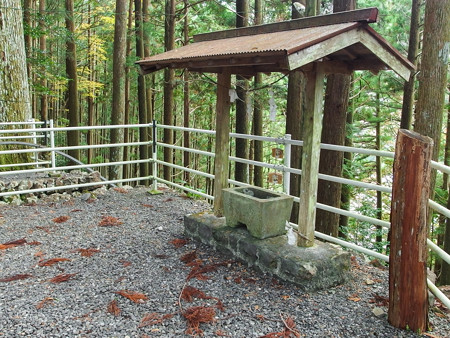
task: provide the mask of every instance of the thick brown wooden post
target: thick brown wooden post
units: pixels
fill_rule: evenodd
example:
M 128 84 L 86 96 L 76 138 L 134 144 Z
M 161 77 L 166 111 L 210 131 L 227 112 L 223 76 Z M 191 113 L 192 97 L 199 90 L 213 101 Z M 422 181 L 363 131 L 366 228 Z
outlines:
M 216 119 L 216 137 L 215 152 L 214 171 L 215 175 L 214 186 L 214 203 L 213 207 L 215 216 L 219 217 L 223 216 L 223 208 L 222 189 L 226 188 L 227 186 L 229 170 L 229 146 L 230 118 L 229 114 L 230 108 L 230 102 L 229 91 L 231 84 L 231 73 L 224 71 L 218 74 L 217 85 Z
M 303 247 L 310 247 L 314 245 L 314 237 L 316 210 L 318 179 L 319 162 L 320 158 L 320 144 L 322 128 L 323 106 L 324 73 L 322 67 L 318 64 L 314 64 L 313 70 L 307 73 L 306 96 L 306 108 L 304 114 L 304 139 L 302 157 L 302 169 L 300 193 L 298 235 L 297 245 Z
M 428 302 L 426 264 L 427 256 L 427 218 L 430 176 L 431 169 L 430 164 L 432 154 L 433 142 L 430 138 L 402 128 L 398 134 L 395 153 L 393 187 L 391 209 L 391 233 L 389 279 L 389 304 L 388 319 L 390 324 L 396 327 L 424 332 L 428 326 Z

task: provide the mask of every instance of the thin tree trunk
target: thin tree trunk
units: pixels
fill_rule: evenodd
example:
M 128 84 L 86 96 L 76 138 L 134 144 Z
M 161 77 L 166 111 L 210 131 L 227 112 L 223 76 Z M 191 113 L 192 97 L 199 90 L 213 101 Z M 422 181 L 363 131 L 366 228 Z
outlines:
M 450 265 L 445 263 L 441 260 L 437 260 L 440 262 L 438 270 L 436 272 L 439 276 L 438 272 L 441 271 L 439 278 L 440 285 L 450 285 Z M 450 253 L 450 219 L 444 216 L 445 221 L 441 223 L 443 223 L 444 233 L 442 237 L 443 246 L 444 252 Z M 447 127 L 446 142 L 445 151 L 444 164 L 450 165 L 450 102 L 450 97 L 449 102 L 447 113 Z M 448 191 L 448 175 L 444 174 L 443 189 Z M 450 210 L 450 194 L 448 195 L 446 207 Z
M 412 62 L 415 65 L 417 65 L 417 58 L 419 50 L 419 37 L 420 15 L 420 8 L 422 5 L 422 0 L 412 0 L 412 5 L 410 25 L 409 45 L 408 52 L 408 60 Z M 415 77 L 416 73 L 412 72 L 408 81 L 404 83 L 404 90 L 401 119 L 400 128 L 405 129 L 411 129 L 412 116 L 414 101 L 414 91 Z
M 173 116 L 174 104 L 173 89 L 175 77 L 173 69 L 166 68 L 164 71 L 164 119 L 163 123 L 166 125 L 173 125 Z M 174 49 L 175 45 L 175 0 L 166 0 L 165 5 L 165 50 L 168 51 Z M 168 163 L 173 163 L 173 149 L 165 147 L 164 150 L 164 161 Z M 164 129 L 164 143 L 169 144 L 173 144 L 173 132 L 169 129 Z M 172 176 L 172 169 L 168 166 L 164 166 L 164 179 L 171 182 Z
M 67 105 L 69 125 L 71 127 L 75 127 L 79 126 L 79 111 L 78 90 L 77 67 L 76 47 L 75 40 L 74 5 L 72 0 L 65 0 L 66 15 L 65 22 L 68 35 L 66 41 L 66 70 L 68 81 L 68 96 Z M 67 142 L 68 146 L 75 147 L 79 146 L 80 142 L 80 132 L 77 130 L 72 130 L 67 132 Z M 70 149 L 68 152 L 69 155 L 77 159 L 80 159 L 80 149 Z
M 380 96 L 381 84 L 381 77 L 379 74 L 378 79 L 378 83 L 376 97 L 376 143 L 375 150 L 381 150 L 381 116 L 380 112 L 381 108 Z M 381 171 L 381 156 L 376 156 L 376 179 L 377 185 L 381 185 L 382 174 Z M 377 210 L 376 214 L 378 219 L 382 220 L 382 194 L 381 190 L 376 192 L 377 200 Z M 381 252 L 382 252 L 380 243 L 382 242 L 382 227 L 377 225 L 376 242 L 380 247 L 376 248 Z
M 140 59 L 144 58 L 143 35 L 143 29 L 142 6 L 142 0 L 135 0 L 135 19 L 136 41 L 136 56 Z M 140 124 L 147 124 L 146 97 L 146 90 L 145 79 L 143 75 L 139 74 L 138 77 L 138 99 L 139 121 Z M 139 148 L 140 160 L 146 160 L 149 158 L 147 145 L 141 145 Z M 148 135 L 147 128 L 140 128 L 139 133 L 139 142 L 148 142 Z M 139 163 L 140 177 L 148 177 L 148 163 Z M 148 180 L 142 180 L 140 184 L 148 185 Z
M 184 71 L 183 82 L 184 80 L 183 95 L 183 119 L 184 117 L 183 126 L 188 129 L 190 125 L 190 109 L 189 86 L 189 72 L 187 69 Z M 188 8 L 188 0 L 184 0 L 184 45 L 187 45 L 189 42 L 189 31 Z M 183 166 L 186 168 L 190 168 L 190 152 L 184 150 L 183 155 Z M 185 131 L 183 135 L 183 144 L 185 148 L 190 148 L 190 132 Z M 188 171 L 184 171 L 183 174 L 184 175 L 183 180 L 189 185 L 190 174 Z
M 120 125 L 124 123 L 125 93 L 125 88 L 124 84 L 125 80 L 126 50 L 127 16 L 128 8 L 128 4 L 127 0 L 116 0 L 114 38 L 113 69 L 112 106 L 111 121 L 113 125 Z M 112 147 L 110 150 L 110 161 L 115 162 L 122 161 L 123 157 L 123 147 Z M 111 129 L 111 143 L 123 143 L 123 128 L 118 129 Z M 122 171 L 120 166 L 109 166 L 109 180 L 122 179 Z
M 130 80 L 129 78 L 130 66 L 126 64 L 125 71 L 125 97 L 124 120 L 124 124 L 128 124 L 130 120 Z M 129 0 L 128 19 L 127 27 L 128 31 L 127 37 L 126 56 L 127 60 L 131 53 L 131 37 L 130 35 L 132 30 L 133 16 L 133 0 Z M 123 174 L 122 174 L 124 178 L 129 178 L 129 174 L 132 169 L 130 165 L 124 165 L 123 168 Z M 125 128 L 124 133 L 124 142 L 129 142 L 131 137 L 130 136 L 130 132 L 128 128 Z M 129 147 L 124 147 L 124 151 L 123 158 L 126 162 L 129 158 Z
M 254 93 L 254 98 L 253 105 L 254 103 L 253 120 L 253 134 L 261 136 L 263 132 L 263 127 L 262 123 L 263 119 L 263 108 L 261 102 L 259 98 L 259 94 L 258 89 Z M 254 160 L 262 162 L 263 160 L 263 141 L 254 141 Z M 261 187 L 263 186 L 263 168 L 255 165 L 254 168 L 254 185 Z M 255 19 L 254 24 L 258 25 L 262 24 L 262 0 L 255 0 Z M 258 73 L 255 77 L 254 82 L 254 88 L 257 89 L 261 87 L 262 85 L 262 74 Z
M 42 54 L 45 55 L 47 52 L 47 45 L 46 26 L 44 18 L 46 13 L 46 4 L 45 0 L 39 0 L 39 12 L 40 16 L 39 23 L 39 28 L 41 31 L 41 35 L 39 39 L 39 47 Z M 46 121 L 48 118 L 48 97 L 46 93 L 42 93 L 40 99 L 40 116 L 41 120 Z M 43 88 L 47 88 L 47 80 L 45 74 L 45 68 L 46 67 L 42 66 L 41 71 L 41 79 L 40 84 Z
M 423 45 L 419 81 L 418 98 L 415 113 L 415 119 L 414 130 L 423 135 L 431 137 L 434 141 L 434 145 L 432 159 L 437 161 L 439 152 L 443 117 L 445 92 L 447 85 L 448 58 L 450 35 L 450 1 L 432 0 L 426 0 L 423 39 Z M 434 191 L 436 176 L 436 171 L 432 171 L 430 190 L 430 197 L 434 198 Z M 432 214 L 430 211 L 429 216 L 429 226 L 431 223 L 431 218 Z
M 244 134 L 248 134 L 249 120 L 247 111 L 248 101 L 247 103 L 248 97 L 247 93 L 248 91 L 248 80 L 244 77 L 237 75 L 236 78 L 236 92 L 237 96 L 236 107 L 236 119 L 235 124 L 236 133 Z M 248 26 L 248 0 L 236 0 L 236 28 L 239 28 Z M 235 164 L 235 171 L 234 175 L 236 180 L 241 182 L 248 183 L 248 164 L 237 162 Z M 248 140 L 238 138 L 235 140 L 236 144 L 236 157 L 241 158 L 248 159 L 249 153 Z

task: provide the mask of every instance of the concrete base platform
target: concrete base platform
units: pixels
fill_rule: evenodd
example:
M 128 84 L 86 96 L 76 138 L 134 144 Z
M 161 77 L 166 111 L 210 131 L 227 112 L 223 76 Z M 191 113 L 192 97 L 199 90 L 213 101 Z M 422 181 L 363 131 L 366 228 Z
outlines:
M 211 246 L 218 250 L 229 252 L 235 257 L 243 262 L 260 270 L 278 277 L 283 280 L 293 283 L 305 290 L 312 290 L 325 289 L 345 282 L 349 276 L 351 254 L 338 246 L 316 240 L 314 246 L 309 248 L 301 248 L 296 246 L 296 238 L 292 238 L 293 234 L 289 234 L 265 239 L 257 239 L 251 236 L 245 227 L 233 228 L 226 226 L 225 217 L 219 218 L 209 213 L 200 213 L 185 216 L 184 224 L 186 236 Z

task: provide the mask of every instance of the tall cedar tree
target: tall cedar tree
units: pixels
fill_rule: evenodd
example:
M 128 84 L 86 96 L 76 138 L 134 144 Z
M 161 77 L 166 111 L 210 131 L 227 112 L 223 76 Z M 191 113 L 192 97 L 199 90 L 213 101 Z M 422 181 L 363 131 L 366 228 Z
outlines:
M 41 34 L 39 38 L 39 47 L 41 55 L 46 55 L 47 51 L 47 42 L 45 18 L 46 10 L 46 0 L 40 0 L 39 3 L 39 23 L 38 23 Z M 40 120 L 45 121 L 48 119 L 48 96 L 45 92 L 40 95 L 40 111 L 39 116 Z M 40 84 L 41 88 L 47 88 L 47 80 L 45 75 L 41 76 L 41 80 Z M 46 66 L 42 65 L 41 74 L 45 74 L 45 67 Z
M 173 115 L 174 105 L 174 96 L 173 89 L 174 91 L 175 74 L 173 69 L 165 68 L 164 71 L 164 119 L 163 123 L 166 125 L 172 125 L 174 119 Z M 175 0 L 166 0 L 165 5 L 165 52 L 174 49 L 175 45 Z M 168 163 L 173 163 L 173 152 L 171 148 L 165 147 L 164 150 L 164 161 Z M 169 144 L 173 144 L 173 131 L 169 129 L 164 129 L 164 143 Z M 169 181 L 173 178 L 171 176 L 172 170 L 170 166 L 164 166 L 164 179 Z
M 426 0 L 425 12 L 422 55 L 420 71 L 418 76 L 419 80 L 418 98 L 415 113 L 415 121 L 414 130 L 424 135 L 431 137 L 434 141 L 433 160 L 437 160 L 439 152 L 444 107 L 445 91 L 448 84 L 447 81 L 448 61 L 450 45 L 450 1 L 434 0 Z M 450 266 L 447 264 L 443 264 L 442 271 L 442 282 L 450 283 Z M 445 248 L 450 251 L 450 228 L 449 223 L 447 219 L 446 233 L 444 243 Z M 432 176 L 430 190 L 434 192 L 436 172 L 432 172 Z
M 27 74 L 22 13 L 18 8 L 22 8 L 20 0 L 5 0 L 0 7 L 0 113 L 0 122 L 15 121 L 25 121 L 31 118 L 32 114 L 31 109 L 29 88 Z M 18 161 L 28 162 L 28 157 L 25 153 L 21 155 L 0 155 L 0 164 L 14 163 Z
M 112 106 L 111 121 L 113 125 L 119 125 L 124 123 L 125 95 L 125 85 L 126 45 L 127 22 L 128 0 L 116 0 L 115 22 L 114 37 L 113 67 L 112 100 Z M 112 147 L 110 150 L 110 161 L 114 162 L 123 161 L 123 147 Z M 123 128 L 111 130 L 111 143 L 123 143 L 124 137 L 123 132 Z M 109 166 L 109 179 L 112 180 L 121 179 L 122 175 L 122 171 L 120 166 Z
M 189 119 L 190 121 L 190 101 L 189 94 L 190 96 L 189 83 L 189 72 L 186 68 L 184 71 L 183 78 L 184 85 L 183 86 L 183 126 L 188 129 L 190 126 Z M 188 11 L 189 5 L 188 0 L 184 0 L 184 20 L 183 39 L 184 45 L 189 44 L 189 20 Z M 190 152 L 184 150 L 183 155 L 183 165 L 186 169 L 190 167 Z M 183 144 L 185 148 L 190 148 L 190 134 L 187 130 L 183 134 Z M 185 182 L 189 182 L 190 177 L 190 173 L 188 171 L 184 171 L 183 178 Z
M 344 145 L 346 132 L 346 118 L 351 80 L 351 75 L 347 74 L 330 74 L 327 79 L 324 107 L 323 125 L 321 142 L 329 144 Z M 319 172 L 325 174 L 342 177 L 343 156 L 343 152 L 339 152 L 327 150 L 321 150 L 320 159 Z M 318 202 L 338 208 L 340 207 L 341 191 L 342 184 L 338 183 L 321 180 L 319 180 L 318 191 Z M 339 228 L 339 215 L 318 209 L 316 211 L 316 230 L 331 236 L 337 237 Z M 355 9 L 355 0 L 333 0 L 333 12 L 339 12 Z
M 76 46 L 75 39 L 74 7 L 73 0 L 65 0 L 66 15 L 65 16 L 65 23 L 67 32 L 66 43 L 66 70 L 68 83 L 67 102 L 67 112 L 68 110 L 67 119 L 68 117 L 70 127 L 78 127 L 80 123 L 79 111 L 78 90 Z M 80 145 L 80 134 L 79 130 L 71 130 L 67 132 L 67 146 L 76 147 Z M 69 149 L 68 154 L 76 159 L 80 159 L 80 149 Z
M 249 120 L 247 111 L 248 89 L 248 81 L 244 76 L 236 75 L 236 93 L 238 97 L 236 103 L 236 133 L 248 134 L 249 124 Z M 239 28 L 248 26 L 248 0 L 236 0 L 236 28 Z M 248 183 L 248 164 L 237 162 L 235 164 L 235 179 L 241 182 Z M 249 155 L 248 141 L 245 139 L 236 138 L 236 157 L 241 158 L 248 159 Z
M 138 59 L 144 58 L 143 35 L 142 1 L 143 0 L 135 0 L 135 28 L 136 34 L 136 55 Z M 146 87 L 144 75 L 138 74 L 138 99 L 139 121 L 140 124 L 147 124 L 146 97 Z M 139 146 L 140 159 L 144 160 L 148 159 L 148 148 L 146 144 Z M 139 142 L 148 142 L 148 133 L 147 128 L 140 128 L 139 135 Z M 144 162 L 139 164 L 140 172 L 140 176 L 144 177 L 148 176 L 148 163 Z M 143 180 L 141 183 L 148 185 L 148 180 Z
M 417 66 L 417 60 L 419 49 L 419 42 L 420 10 L 423 0 L 412 0 L 412 6 L 410 24 L 408 55 L 408 60 Z M 415 72 L 411 72 L 409 81 L 405 81 L 403 98 L 400 128 L 405 129 L 411 129 L 412 116 L 414 101 Z
M 254 96 L 254 102 L 253 121 L 252 126 L 254 135 L 262 135 L 263 131 L 263 107 L 261 102 L 258 98 L 258 90 L 256 90 Z M 254 24 L 258 25 L 262 24 L 262 0 L 255 0 L 254 9 L 255 15 Z M 259 166 L 254 166 L 253 176 L 254 178 L 254 185 L 261 187 L 263 186 L 263 168 Z M 263 160 L 263 141 L 254 141 L 254 152 L 254 160 L 262 162 Z M 257 73 L 254 80 L 254 88 L 257 89 L 261 87 L 263 82 L 261 73 Z

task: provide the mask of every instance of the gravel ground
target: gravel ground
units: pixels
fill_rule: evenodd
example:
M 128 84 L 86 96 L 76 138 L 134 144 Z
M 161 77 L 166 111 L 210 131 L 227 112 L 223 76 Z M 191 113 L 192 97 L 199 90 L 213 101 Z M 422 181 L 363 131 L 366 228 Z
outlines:
M 218 253 L 201 244 L 186 240 L 183 235 L 183 215 L 209 209 L 208 204 L 181 196 L 166 188 L 163 195 L 150 196 L 144 188 L 129 189 L 112 189 L 94 199 L 85 194 L 67 201 L 53 202 L 40 201 L 35 205 L 23 206 L 0 205 L 0 244 L 25 239 L 27 243 L 0 249 L 0 337 L 179 337 L 202 333 L 207 337 L 286 337 L 290 336 L 327 337 L 416 337 L 415 333 L 394 329 L 386 321 L 387 271 L 368 264 L 359 256 L 354 256 L 351 282 L 323 291 L 306 293 L 294 286 L 275 279 L 242 265 L 223 253 Z M 430 311 L 431 330 L 427 336 L 450 337 L 448 313 Z M 59 275 L 67 281 L 52 282 L 52 278 Z M 375 308 L 384 312 L 377 317 L 373 312 Z M 11 281 L 6 281 L 14 276 L 25 278 Z M 53 257 L 61 259 L 51 265 Z

